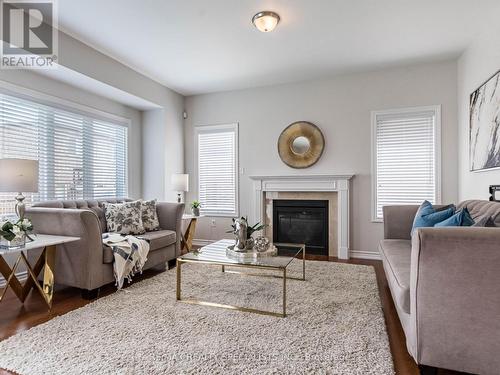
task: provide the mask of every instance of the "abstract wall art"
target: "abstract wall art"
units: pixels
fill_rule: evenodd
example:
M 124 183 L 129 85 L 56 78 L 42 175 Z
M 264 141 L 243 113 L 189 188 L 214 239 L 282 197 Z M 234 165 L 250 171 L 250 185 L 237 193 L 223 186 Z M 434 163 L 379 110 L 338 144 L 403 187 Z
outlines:
M 470 163 L 470 171 L 476 171 L 490 169 L 500 167 L 500 70 L 474 91 L 470 97 Z

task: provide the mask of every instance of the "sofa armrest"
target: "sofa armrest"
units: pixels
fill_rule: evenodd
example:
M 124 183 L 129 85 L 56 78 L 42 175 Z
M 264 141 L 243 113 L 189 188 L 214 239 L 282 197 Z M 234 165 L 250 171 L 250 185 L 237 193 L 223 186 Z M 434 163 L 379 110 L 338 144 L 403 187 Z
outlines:
M 405 239 L 409 240 L 411 237 L 411 231 L 414 219 L 419 207 L 418 205 L 396 205 L 392 206 L 384 206 L 383 209 L 384 231 L 384 239 Z
M 162 202 L 157 202 L 156 207 L 161 229 L 171 230 L 176 232 L 176 256 L 180 256 L 181 251 L 182 223 L 182 218 L 185 208 L 184 203 Z
M 498 317 L 500 310 L 500 228 L 452 227 L 450 228 L 420 228 L 413 234 L 411 261 L 410 292 L 411 320 L 414 337 L 411 338 L 414 356 L 418 363 L 472 373 L 496 373 L 500 367 L 500 321 Z
M 57 281 L 63 284 L 75 286 L 85 289 L 93 289 L 101 276 L 100 271 L 103 260 L 102 233 L 97 215 L 92 210 L 80 209 L 67 209 L 31 207 L 26 209 L 26 217 L 32 220 L 35 233 L 80 237 L 79 241 L 58 246 L 63 251 L 58 251 L 56 261 L 56 271 L 59 277 Z

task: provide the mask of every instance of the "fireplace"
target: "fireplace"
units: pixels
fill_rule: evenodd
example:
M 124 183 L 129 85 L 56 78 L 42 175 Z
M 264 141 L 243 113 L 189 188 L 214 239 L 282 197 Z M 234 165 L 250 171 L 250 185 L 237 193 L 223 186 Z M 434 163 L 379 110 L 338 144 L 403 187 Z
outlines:
M 328 204 L 328 200 L 292 200 L 274 199 L 273 204 L 273 241 L 281 243 L 302 243 L 306 244 L 306 254 L 329 255 L 328 216 L 329 209 Z

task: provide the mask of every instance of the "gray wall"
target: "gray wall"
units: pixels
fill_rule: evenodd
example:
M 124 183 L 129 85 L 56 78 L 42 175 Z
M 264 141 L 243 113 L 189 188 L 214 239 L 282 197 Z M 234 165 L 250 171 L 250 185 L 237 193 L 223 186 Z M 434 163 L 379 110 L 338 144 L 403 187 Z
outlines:
M 352 184 L 351 227 L 351 249 L 375 252 L 383 231 L 382 224 L 371 222 L 371 160 L 370 111 L 403 107 L 442 104 L 442 196 L 444 202 L 455 202 L 457 198 L 457 145 L 456 62 L 442 62 L 338 77 L 317 81 L 194 96 L 186 98 L 186 109 L 189 117 L 185 122 L 185 160 L 187 172 L 194 177 L 195 169 L 193 142 L 193 126 L 239 122 L 239 146 L 240 168 L 244 168 L 244 172 L 240 177 L 240 215 L 247 215 L 250 210 L 252 185 L 248 176 L 260 174 L 356 174 Z M 307 170 L 295 170 L 284 165 L 277 154 L 276 141 L 281 131 L 289 124 L 298 120 L 311 121 L 322 129 L 326 140 L 325 152 L 317 164 Z M 223 238 L 229 225 L 229 219 L 219 218 L 205 218 L 200 221 L 196 237 L 200 239 L 212 240 Z M 192 177 L 187 201 L 197 198 L 196 179 Z
M 461 56 L 458 62 L 458 97 L 459 141 L 459 199 L 485 199 L 489 198 L 488 189 L 489 185 L 500 184 L 500 169 L 488 171 L 470 172 L 469 163 L 469 96 L 475 90 L 487 79 L 500 69 L 500 23 L 498 23 L 498 13 L 497 18 L 490 22 L 485 21 L 486 28 Z

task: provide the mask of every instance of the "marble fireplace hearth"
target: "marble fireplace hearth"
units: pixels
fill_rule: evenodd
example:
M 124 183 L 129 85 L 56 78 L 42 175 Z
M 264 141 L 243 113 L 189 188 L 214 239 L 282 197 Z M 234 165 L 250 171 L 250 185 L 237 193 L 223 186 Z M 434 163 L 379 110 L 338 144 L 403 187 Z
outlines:
M 250 176 L 254 183 L 252 218 L 254 222 L 260 221 L 268 225 L 265 235 L 272 239 L 273 209 L 273 199 L 301 200 L 328 200 L 328 240 L 329 256 L 336 256 L 341 259 L 349 259 L 349 193 L 350 181 L 354 175 L 311 175 L 295 176 L 291 175 L 285 176 Z

